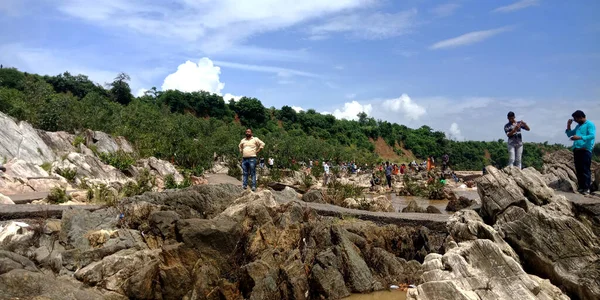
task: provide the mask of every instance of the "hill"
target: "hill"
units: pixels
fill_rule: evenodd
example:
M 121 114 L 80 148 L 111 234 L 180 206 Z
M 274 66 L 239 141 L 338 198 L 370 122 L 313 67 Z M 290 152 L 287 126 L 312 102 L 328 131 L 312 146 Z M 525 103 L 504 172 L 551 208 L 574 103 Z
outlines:
M 415 129 L 398 124 L 375 119 L 363 113 L 358 115 L 358 120 L 339 120 L 332 116 L 318 113 L 313 109 L 297 112 L 289 106 L 265 108 L 259 99 L 244 97 L 238 101 L 225 102 L 221 96 L 204 92 L 159 91 L 155 88 L 150 89 L 143 97 L 133 97 L 128 83 L 129 77 L 125 74 L 119 74 L 114 81 L 103 87 L 93 82 L 85 75 L 72 75 L 68 72 L 55 76 L 43 76 L 21 72 L 15 69 L 0 69 L 0 110 L 19 120 L 26 120 L 36 128 L 48 131 L 65 131 L 73 133 L 88 129 L 106 132 L 115 136 L 123 136 L 132 142 L 142 157 L 153 156 L 173 162 L 196 173 L 201 173 L 212 166 L 215 155 L 232 159 L 238 156 L 237 146 L 245 128 L 250 127 L 267 145 L 263 153 L 264 157 L 273 157 L 282 166 L 290 166 L 292 160 L 301 161 L 329 159 L 336 161 L 354 161 L 371 164 L 389 159 L 395 162 L 406 161 L 413 158 L 423 159 L 430 155 L 438 158 L 447 152 L 451 157 L 451 163 L 455 169 L 479 170 L 486 164 L 501 166 L 507 164 L 506 143 L 502 140 L 487 142 L 474 141 L 460 142 L 447 139 L 444 133 L 425 126 Z M 563 147 L 559 145 L 537 144 L 527 143 L 524 154 L 524 165 L 541 167 L 543 153 Z

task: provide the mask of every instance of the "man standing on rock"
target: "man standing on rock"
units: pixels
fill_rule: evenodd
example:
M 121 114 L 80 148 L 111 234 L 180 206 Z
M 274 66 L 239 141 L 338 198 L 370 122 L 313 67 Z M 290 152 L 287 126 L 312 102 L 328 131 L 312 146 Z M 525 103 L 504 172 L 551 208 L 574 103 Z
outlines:
M 573 118 L 568 120 L 566 132 L 567 136 L 573 141 L 573 148 L 574 162 L 576 170 L 578 182 L 579 192 L 585 195 L 590 194 L 591 182 L 591 169 L 592 151 L 594 146 L 596 133 L 595 126 L 591 121 L 586 120 L 586 116 L 583 111 L 577 110 L 572 115 Z M 573 129 L 570 128 L 574 120 L 578 125 Z
M 504 130 L 508 138 L 509 166 L 513 165 L 521 169 L 521 160 L 523 149 L 523 145 L 521 133 L 521 129 L 530 130 L 529 126 L 522 120 L 518 122 L 515 120 L 515 116 L 514 112 L 510 111 L 507 116 L 509 122 L 504 126 Z
M 252 135 L 252 130 L 248 128 L 245 133 L 246 137 L 242 139 L 239 145 L 239 150 L 243 157 L 242 163 L 243 175 L 243 189 L 246 189 L 248 184 L 248 175 L 250 174 L 252 178 L 252 191 L 256 191 L 256 176 L 257 154 L 265 147 L 265 143 L 260 140 Z

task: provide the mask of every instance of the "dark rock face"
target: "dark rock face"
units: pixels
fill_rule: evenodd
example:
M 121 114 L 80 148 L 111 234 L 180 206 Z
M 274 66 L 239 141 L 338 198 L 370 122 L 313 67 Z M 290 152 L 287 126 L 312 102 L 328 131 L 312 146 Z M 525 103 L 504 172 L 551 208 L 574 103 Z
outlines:
M 577 191 L 578 187 L 576 172 L 572 152 L 568 150 L 561 150 L 546 154 L 543 158 L 544 164 L 542 172 L 545 181 L 549 187 L 562 191 L 571 192 Z M 599 179 L 600 165 L 598 162 L 592 161 L 591 170 L 592 170 L 593 182 L 595 179 L 595 186 L 593 190 L 598 190 L 598 183 Z
M 12 297 L 25 297 L 23 292 L 53 299 L 225 299 L 339 299 L 355 292 L 363 293 L 383 289 L 391 284 L 419 284 L 422 267 L 420 263 L 429 252 L 441 252 L 447 233 L 416 226 L 379 225 L 367 221 L 320 216 L 297 200 L 277 202 L 275 193 L 284 193 L 277 196 L 297 198 L 297 194 L 284 190 L 280 192 L 262 191 L 254 193 L 246 191 L 234 197 L 238 187 L 217 186 L 148 194 L 127 199 L 117 207 L 88 212 L 77 210 L 64 211 L 63 220 L 49 221 L 41 229 L 19 229 L 13 223 L 6 250 L 18 249 L 19 253 L 0 250 L 0 289 Z M 24 280 L 17 285 L 19 276 L 34 278 L 44 284 Z M 66 276 L 58 277 L 41 273 L 38 269 Z M 71 291 L 60 295 L 56 294 L 59 288 Z M 15 285 L 21 289 L 14 289 L 6 285 Z
M 463 196 L 461 196 L 457 199 L 451 199 L 448 203 L 445 210 L 448 211 L 452 211 L 454 212 L 467 208 L 476 203 L 476 201 Z
M 403 212 L 408 212 L 421 213 L 425 213 L 426 211 L 427 210 L 419 206 L 418 205 L 415 200 L 411 200 L 407 206 L 408 207 L 403 208 L 402 211 Z
M 302 197 L 302 201 L 308 202 L 321 203 L 327 203 L 324 199 L 323 191 L 319 189 L 312 189 L 305 193 Z
M 575 298 L 584 299 L 596 299 L 600 297 L 600 245 L 589 220 L 583 222 L 576 217 L 571 203 L 563 196 L 557 195 L 545 185 L 540 174 L 533 170 L 520 170 L 513 168 L 507 168 L 502 171 L 488 167 L 488 174 L 481 178 L 477 185 L 482 199 L 482 212 L 488 220 L 493 220 L 494 225 L 519 255 L 525 268 L 535 274 L 549 279 Z
M 485 225 L 480 217 L 472 210 L 462 210 L 451 217 L 447 226 L 451 234 L 448 238 L 446 245 L 446 252 L 443 256 L 439 254 L 428 254 L 423 264 L 423 283 L 408 291 L 408 299 L 415 300 L 444 299 L 569 299 L 558 288 L 535 276 L 529 275 L 519 265 L 518 257 L 491 226 Z
M 122 205 L 126 206 L 131 203 L 144 202 L 159 206 L 165 206 L 165 209 L 171 210 L 177 213 L 184 218 L 212 218 L 223 211 L 236 199 L 241 196 L 243 190 L 238 186 L 227 184 L 222 184 L 218 185 L 200 185 L 180 190 L 173 190 L 161 192 L 146 193 L 142 195 L 132 197 L 123 200 Z

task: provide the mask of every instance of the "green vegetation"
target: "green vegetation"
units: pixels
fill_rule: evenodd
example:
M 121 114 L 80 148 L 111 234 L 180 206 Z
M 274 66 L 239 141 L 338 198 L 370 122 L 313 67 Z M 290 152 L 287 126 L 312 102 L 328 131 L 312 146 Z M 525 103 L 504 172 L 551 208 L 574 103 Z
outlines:
M 99 184 L 94 186 L 87 189 L 87 200 L 90 202 L 100 203 L 105 204 L 109 206 L 115 206 L 118 202 L 119 198 L 116 191 L 111 190 L 107 185 L 103 184 Z
M 179 184 L 176 183 L 175 179 L 173 174 L 170 174 L 166 176 L 165 177 L 164 185 L 165 189 L 178 189 L 185 188 L 191 186 L 191 181 L 189 175 L 185 174 L 184 175 L 184 180 Z
M 40 167 L 47 172 L 50 173 L 52 168 L 52 164 L 49 162 L 45 162 L 41 164 Z
M 69 181 L 73 181 L 75 178 L 77 174 L 77 170 L 74 168 L 56 168 L 55 170 L 57 174 L 63 177 Z
M 60 187 L 53 187 L 47 197 L 47 201 L 52 204 L 56 204 L 68 202 L 70 199 L 71 201 L 71 196 L 66 193 L 66 189 L 64 189 Z
M 55 76 L 41 76 L 10 69 L 0 69 L 0 110 L 20 120 L 26 120 L 37 128 L 50 131 L 80 132 L 85 129 L 99 130 L 115 136 L 123 136 L 132 142 L 141 157 L 153 156 L 173 162 L 197 175 L 212 167 L 215 154 L 239 162 L 238 144 L 246 127 L 252 127 L 255 135 L 267 144 L 261 153 L 262 157 L 273 157 L 280 168 L 292 168 L 292 162 L 329 159 L 334 163 L 344 161 L 355 161 L 361 165 L 381 162 L 372 140 L 383 139 L 397 154 L 402 155 L 401 145 L 421 160 L 430 155 L 439 158 L 446 153 L 450 154 L 452 168 L 478 170 L 487 164 L 505 166 L 508 160 L 505 140 L 486 142 L 475 141 L 459 142 L 448 140 L 443 132 L 435 131 L 428 126 L 412 129 L 402 125 L 374 119 L 363 113 L 359 114 L 357 121 L 339 120 L 332 116 L 318 113 L 313 109 L 297 112 L 289 106 L 265 108 L 259 99 L 244 97 L 237 102 L 225 102 L 221 96 L 204 92 L 159 91 L 154 87 L 140 97 L 132 97 L 127 74 L 121 73 L 106 88 L 94 83 L 84 75 L 72 75 L 68 72 Z M 543 153 L 562 148 L 557 145 L 526 143 L 523 160 L 525 166 L 541 167 Z M 123 171 L 133 163 L 132 158 L 122 154 L 102 155 L 104 160 Z M 74 144 L 82 142 L 77 137 Z M 597 160 L 599 150 L 595 150 Z
M 101 160 L 105 163 L 110 165 L 122 171 L 129 169 L 130 166 L 134 164 L 136 160 L 129 154 L 122 151 L 118 151 L 113 153 L 99 153 L 98 155 Z
M 125 184 L 121 192 L 124 197 L 129 197 L 142 194 L 146 192 L 151 191 L 156 185 L 156 178 L 150 173 L 148 169 L 143 169 L 138 175 L 135 182 L 130 181 Z
M 74 139 L 72 143 L 73 146 L 77 148 L 81 144 L 85 144 L 85 138 L 83 136 L 77 135 Z
M 327 202 L 333 204 L 340 206 L 346 198 L 350 198 L 359 199 L 363 196 L 363 188 L 352 184 L 344 184 L 337 180 L 331 179 L 327 185 L 327 190 L 325 196 Z

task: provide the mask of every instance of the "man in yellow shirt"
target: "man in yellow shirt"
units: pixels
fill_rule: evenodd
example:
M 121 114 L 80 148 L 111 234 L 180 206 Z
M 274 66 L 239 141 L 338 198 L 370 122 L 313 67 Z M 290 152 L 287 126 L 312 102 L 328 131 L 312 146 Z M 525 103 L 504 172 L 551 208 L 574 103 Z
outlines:
M 265 144 L 259 138 L 253 137 L 252 130 L 248 128 L 245 133 L 246 137 L 242 139 L 239 145 L 239 149 L 241 154 L 243 158 L 242 162 L 243 176 L 243 188 L 246 189 L 248 185 L 248 175 L 250 174 L 252 178 L 252 191 L 256 191 L 256 176 L 257 154 L 264 148 Z

